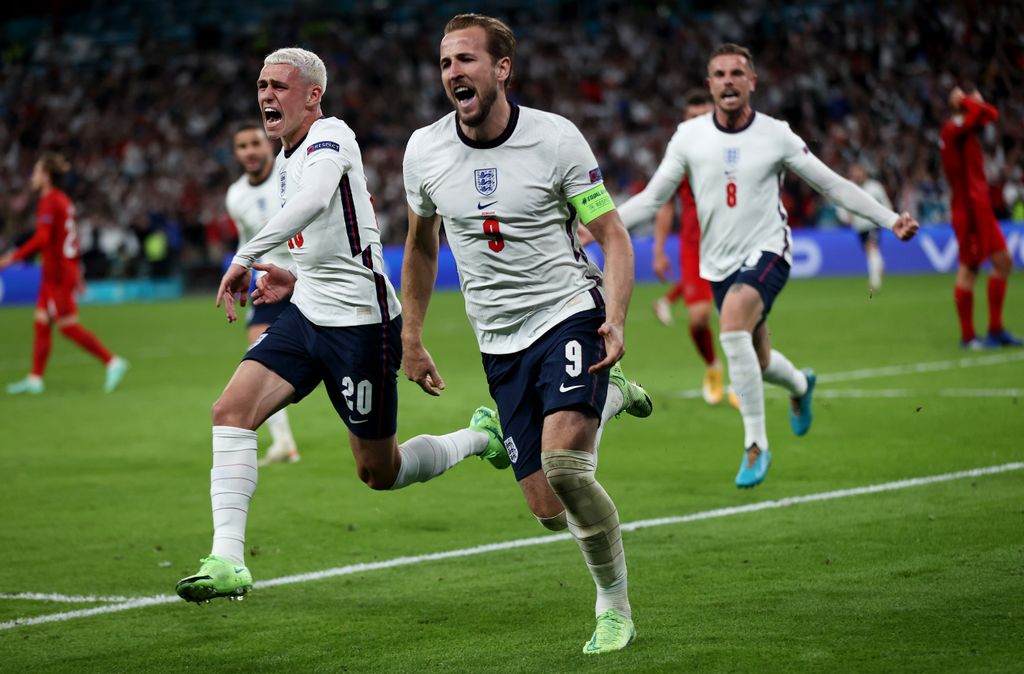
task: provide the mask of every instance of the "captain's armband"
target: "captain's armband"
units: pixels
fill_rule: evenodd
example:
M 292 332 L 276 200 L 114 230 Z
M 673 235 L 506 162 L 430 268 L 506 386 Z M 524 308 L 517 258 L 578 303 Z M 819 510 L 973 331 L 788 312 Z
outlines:
M 615 209 L 615 205 L 611 196 L 602 183 L 582 193 L 568 199 L 579 215 L 581 222 L 585 225 L 602 215 Z

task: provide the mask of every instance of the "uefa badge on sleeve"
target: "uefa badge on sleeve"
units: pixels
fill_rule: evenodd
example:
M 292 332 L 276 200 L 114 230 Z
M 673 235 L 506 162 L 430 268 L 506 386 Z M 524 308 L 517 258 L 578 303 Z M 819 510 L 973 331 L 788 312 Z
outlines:
M 474 172 L 476 189 L 482 196 L 490 196 L 497 190 L 497 168 L 486 168 L 484 169 L 476 169 Z

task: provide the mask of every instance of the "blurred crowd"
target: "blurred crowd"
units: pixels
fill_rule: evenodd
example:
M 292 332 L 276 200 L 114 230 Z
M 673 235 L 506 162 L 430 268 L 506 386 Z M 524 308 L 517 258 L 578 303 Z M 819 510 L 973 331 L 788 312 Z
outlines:
M 243 8 L 226 0 L 68 4 L 64 15 L 24 16 L 4 22 L 0 39 L 0 248 L 6 249 L 32 232 L 35 197 L 27 190 L 31 166 L 41 149 L 62 150 L 74 164 L 66 186 L 76 204 L 88 277 L 182 274 L 197 285 L 214 281 L 237 236 L 224 208 L 225 189 L 241 173 L 231 153 L 230 130 L 237 121 L 259 118 L 255 84 L 264 54 L 280 46 L 300 45 L 320 53 L 329 68 L 324 113 L 345 119 L 357 134 L 385 243 L 404 241 L 406 212 L 401 163 L 408 134 L 451 110 L 438 81 L 437 50 L 445 21 L 462 8 L 443 2 L 377 0 L 373 3 L 252 0 Z M 938 130 L 949 114 L 946 98 L 953 84 L 971 81 L 1001 112 L 1001 119 L 982 135 L 997 216 L 1024 220 L 1024 94 L 1024 5 L 1017 3 L 811 2 L 785 8 L 764 0 L 731 5 L 697 0 L 685 3 L 621 3 L 505 0 L 487 12 L 507 20 L 519 38 L 511 93 L 518 103 L 560 113 L 575 122 L 590 142 L 617 201 L 640 189 L 653 172 L 680 117 L 686 90 L 703 84 L 707 55 L 718 42 L 735 41 L 752 48 L 759 77 L 754 108 L 787 120 L 825 162 L 842 172 L 857 161 L 884 184 L 895 206 L 931 223 L 947 220 L 949 195 L 939 163 Z M 837 226 L 835 210 L 801 181 L 787 178 L 782 195 L 794 227 Z

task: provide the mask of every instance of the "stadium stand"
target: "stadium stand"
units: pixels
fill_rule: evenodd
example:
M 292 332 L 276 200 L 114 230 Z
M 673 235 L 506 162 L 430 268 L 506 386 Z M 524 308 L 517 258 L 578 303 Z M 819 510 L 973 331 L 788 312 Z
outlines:
M 67 190 L 78 205 L 85 264 L 89 278 L 182 275 L 196 286 L 215 285 L 223 255 L 233 247 L 235 233 L 223 207 L 225 190 L 236 173 L 228 140 L 232 122 L 258 117 L 254 84 L 264 53 L 281 46 L 299 44 L 323 54 L 330 70 L 324 111 L 345 119 L 358 133 L 385 243 L 403 241 L 406 209 L 400 167 L 408 134 L 450 108 L 437 83 L 436 50 L 445 20 L 462 8 L 447 2 L 246 2 L 182 2 L 64 2 L 62 14 L 35 15 L 25 6 L 0 26 L 0 245 L 3 249 L 31 233 L 33 203 L 26 185 L 33 161 L 41 149 L 62 149 L 74 163 Z M 971 79 L 1004 114 L 984 139 L 996 215 L 1024 217 L 1020 169 L 1024 144 L 1024 52 L 1020 40 L 1024 9 L 1015 3 L 818 2 L 785 7 L 763 0 L 724 10 L 703 0 L 674 4 L 505 0 L 488 9 L 511 22 L 520 40 L 513 92 L 519 103 L 559 112 L 578 124 L 596 152 L 611 190 L 620 199 L 642 186 L 679 120 L 684 91 L 703 81 L 707 53 L 718 41 L 737 41 L 752 48 L 763 90 L 755 95 L 755 107 L 787 120 L 823 160 L 839 169 L 858 159 L 884 183 L 897 208 L 915 213 L 923 223 L 948 219 L 947 192 L 938 162 L 937 131 L 947 113 L 946 94 L 957 80 Z M 835 212 L 800 181 L 786 181 L 783 195 L 794 226 L 835 226 Z

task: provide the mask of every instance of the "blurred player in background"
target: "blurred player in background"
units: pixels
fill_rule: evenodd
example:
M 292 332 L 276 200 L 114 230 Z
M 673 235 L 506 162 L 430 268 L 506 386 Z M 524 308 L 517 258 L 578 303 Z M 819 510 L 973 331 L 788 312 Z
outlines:
M 515 105 L 507 97 L 516 39 L 507 25 L 491 17 L 463 13 L 448 22 L 440 47 L 441 84 L 456 111 L 411 134 L 403 164 L 410 222 L 402 275 L 407 324 L 402 332 L 406 375 L 435 396 L 445 385 L 422 341 L 423 325 L 437 271 L 439 229 L 442 221 L 457 264 L 468 317 L 478 340 L 491 395 L 497 401 L 503 436 L 517 479 L 532 513 L 550 530 L 569 529 L 577 541 L 596 586 L 596 629 L 582 650 L 589 655 L 625 649 L 635 636 L 627 590 L 627 573 L 616 506 L 595 478 L 597 448 L 603 421 L 623 410 L 640 417 L 651 414 L 650 398 L 613 368 L 624 353 L 624 323 L 633 283 L 633 250 L 587 142 L 572 123 L 557 115 Z M 589 262 L 577 237 L 577 214 L 605 253 L 605 275 Z
M 482 408 L 475 413 L 470 427 L 442 436 L 420 435 L 398 445 L 395 438 L 397 419 L 397 372 L 401 359 L 401 308 L 390 281 L 380 272 L 383 252 L 355 134 L 342 120 L 322 115 L 321 99 L 327 83 L 325 63 L 314 53 L 290 47 L 267 55 L 256 86 L 267 136 L 283 143 L 277 181 L 283 206 L 250 241 L 239 249 L 218 288 L 217 305 L 224 303 L 229 322 L 236 320 L 235 297 L 244 305 L 253 267 L 264 272 L 252 296 L 257 304 L 292 299 L 271 327 L 255 341 L 212 409 L 213 463 L 210 492 L 214 526 L 212 550 L 196 574 L 180 580 L 175 589 L 184 600 L 202 602 L 219 597 L 237 598 L 252 589 L 252 575 L 245 566 L 245 530 L 249 505 L 257 484 L 257 428 L 276 411 L 305 397 L 322 382 L 336 411 L 346 425 L 359 476 L 371 489 L 396 489 L 435 477 L 473 454 L 489 460 L 497 467 L 508 467 L 509 461 L 499 434 L 489 429 L 494 413 Z M 286 241 L 293 257 L 289 269 L 254 261 Z
M 837 211 L 837 218 L 843 223 L 852 227 L 857 233 L 866 257 L 870 292 L 875 293 L 881 290 L 884 268 L 884 261 L 879 247 L 880 229 L 877 224 L 868 219 L 840 207 Z M 869 177 L 864 166 L 855 162 L 850 168 L 848 175 L 849 179 L 886 208 L 891 210 L 892 205 L 881 183 Z
M 716 356 L 711 328 L 711 320 L 713 293 L 709 282 L 700 276 L 700 226 L 693 196 L 688 180 L 684 179 L 678 187 L 678 198 L 681 206 L 679 239 L 680 279 L 665 295 L 654 302 L 654 313 L 663 324 L 670 325 L 672 321 L 671 306 L 676 299 L 683 298 L 689 317 L 689 332 L 698 352 L 705 363 L 706 369 L 702 384 L 703 399 L 709 404 L 716 405 L 723 399 L 723 380 L 722 367 Z M 665 281 L 672 266 L 665 252 L 665 243 L 675 214 L 674 199 L 665 203 L 659 210 L 655 218 L 653 257 L 653 270 L 660 280 Z M 713 111 L 713 102 L 709 93 L 703 89 L 693 89 L 685 95 L 684 121 Z
M 105 391 L 111 393 L 119 386 L 128 368 L 128 362 L 112 354 L 96 336 L 79 323 L 74 293 L 84 291 L 74 206 L 67 194 L 58 187 L 70 167 L 66 159 L 58 153 L 47 152 L 35 163 L 30 181 L 31 188 L 40 194 L 36 215 L 36 233 L 20 247 L 0 258 L 0 270 L 15 262 L 25 260 L 41 252 L 42 266 L 41 284 L 35 315 L 35 333 L 31 371 L 27 377 L 6 387 L 9 394 L 41 394 L 45 388 L 43 378 L 52 344 L 52 329 L 54 322 L 63 335 L 102 361 L 106 367 Z
M 798 437 L 807 433 L 812 423 L 812 395 L 816 379 L 812 370 L 799 370 L 780 352 L 772 348 L 766 321 L 773 303 L 788 279 L 792 255 L 791 234 L 778 189 L 785 170 L 791 170 L 824 195 L 849 210 L 893 230 L 902 239 L 912 238 L 919 224 L 907 214 L 897 215 L 819 161 L 787 124 L 751 109 L 750 99 L 757 82 L 752 56 L 746 48 L 731 43 L 716 47 L 709 60 L 707 81 L 715 106 L 714 113 L 681 123 L 667 148 L 666 155 L 647 187 L 620 208 L 622 219 L 630 227 L 649 221 L 672 196 L 685 176 L 689 178 L 701 224 L 700 263 L 701 277 L 710 280 L 720 315 L 720 341 L 728 363 L 731 383 L 738 397 L 744 425 L 744 454 L 735 482 L 741 489 L 755 486 L 765 479 L 771 460 L 766 429 L 763 381 L 781 385 L 791 396 L 790 427 Z
M 244 170 L 244 174 L 228 189 L 225 208 L 237 227 L 240 247 L 256 236 L 270 218 L 280 210 L 279 186 L 276 178 L 274 149 L 261 124 L 247 123 L 238 127 L 233 135 L 233 149 L 236 158 Z M 259 463 L 262 466 L 285 461 L 293 463 L 299 461 L 300 457 L 290 426 L 286 409 L 282 408 L 267 419 L 266 423 L 272 438 L 272 443 Z M 289 302 L 260 303 L 250 307 L 247 318 L 247 338 L 251 347 L 288 306 Z M 291 267 L 291 257 L 286 244 L 282 244 L 263 255 L 259 262 L 270 263 L 284 269 Z
M 998 110 L 986 102 L 971 84 L 964 88 L 954 87 L 948 99 L 954 115 L 943 125 L 940 134 L 942 164 L 952 192 L 952 223 L 959 245 L 959 264 L 954 290 L 954 298 L 961 329 L 961 348 L 975 350 L 1005 346 L 1019 346 L 1023 342 L 1004 328 L 1002 315 L 1008 280 L 1013 265 L 1003 234 L 995 217 L 989 197 L 989 187 L 985 173 L 983 152 L 977 136 L 980 129 L 998 119 Z M 974 331 L 973 312 L 973 290 L 980 267 L 987 259 L 993 263 L 987 286 L 989 317 L 988 334 L 984 340 L 979 339 Z

